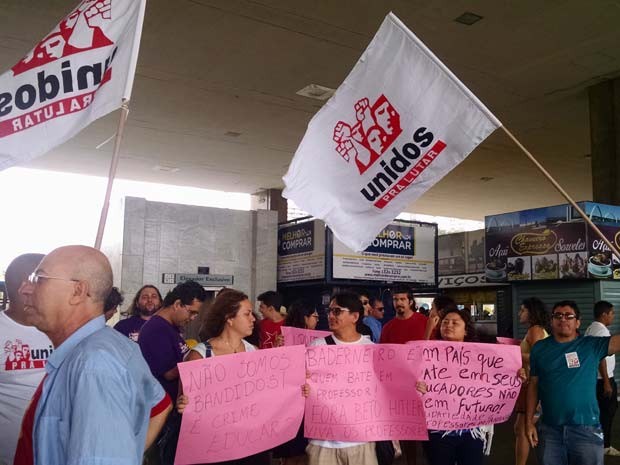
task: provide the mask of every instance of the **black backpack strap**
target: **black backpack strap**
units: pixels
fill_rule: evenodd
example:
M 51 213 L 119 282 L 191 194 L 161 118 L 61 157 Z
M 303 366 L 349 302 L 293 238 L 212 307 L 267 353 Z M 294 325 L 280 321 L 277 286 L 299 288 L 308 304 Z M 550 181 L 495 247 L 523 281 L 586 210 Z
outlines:
M 336 343 L 332 335 L 328 335 L 330 336 L 325 337 L 325 341 L 327 345 L 336 345 Z
M 205 341 L 204 344 L 206 348 L 205 354 L 205 358 L 208 358 L 212 356 L 212 347 L 210 343 L 211 342 Z

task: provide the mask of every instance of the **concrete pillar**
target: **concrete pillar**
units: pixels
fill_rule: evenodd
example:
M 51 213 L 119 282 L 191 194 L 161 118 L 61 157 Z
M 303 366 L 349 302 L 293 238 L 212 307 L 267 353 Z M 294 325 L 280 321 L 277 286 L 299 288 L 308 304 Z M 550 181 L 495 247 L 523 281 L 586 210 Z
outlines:
M 594 85 L 589 88 L 590 131 L 591 143 L 591 154 L 593 201 L 607 204 L 620 205 L 620 77 Z
M 278 223 L 286 222 L 288 218 L 288 202 L 282 195 L 282 190 L 278 189 L 265 189 L 267 190 L 260 191 L 252 195 L 252 199 L 251 208 L 254 210 L 270 210 L 278 212 Z

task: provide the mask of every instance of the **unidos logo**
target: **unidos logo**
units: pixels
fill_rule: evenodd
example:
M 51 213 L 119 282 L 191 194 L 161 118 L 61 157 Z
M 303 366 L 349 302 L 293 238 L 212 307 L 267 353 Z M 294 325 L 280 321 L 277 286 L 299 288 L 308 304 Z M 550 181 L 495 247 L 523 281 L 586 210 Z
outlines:
M 47 359 L 53 350 L 51 346 L 45 349 L 38 349 L 32 350 L 28 344 L 23 343 L 20 339 L 12 340 L 5 341 L 4 347 L 5 363 L 5 371 L 18 370 L 44 368 Z
M 85 51 L 113 45 L 112 41 L 103 32 L 103 25 L 111 20 L 112 0 L 83 0 L 80 5 L 60 22 L 56 29 L 35 46 L 32 51 L 12 68 L 14 75 L 16 76 L 36 67 L 42 66 L 62 58 Z
M 112 78 L 112 63 L 117 50 L 113 41 L 108 38 L 104 31 L 106 26 L 112 21 L 112 0 L 84 0 L 80 5 L 59 23 L 53 32 L 46 37 L 25 57 L 16 64 L 12 69 L 17 88 L 4 92 L 0 91 L 0 137 L 5 137 L 30 128 L 61 116 L 81 111 L 90 106 L 98 89 Z M 93 50 L 101 52 L 89 55 L 80 62 L 73 57 Z
M 446 147 L 446 143 L 435 139 L 434 133 L 425 127 L 416 128 L 412 132 L 411 140 L 390 149 L 403 132 L 400 115 L 396 108 L 382 93 L 371 107 L 369 98 L 360 99 L 354 106 L 357 123 L 351 125 L 340 120 L 334 128 L 333 139 L 337 144 L 335 150 L 347 163 L 353 158 L 360 176 L 374 168 L 371 180 L 359 193 L 377 208 L 382 209 L 405 189 L 412 184 Z

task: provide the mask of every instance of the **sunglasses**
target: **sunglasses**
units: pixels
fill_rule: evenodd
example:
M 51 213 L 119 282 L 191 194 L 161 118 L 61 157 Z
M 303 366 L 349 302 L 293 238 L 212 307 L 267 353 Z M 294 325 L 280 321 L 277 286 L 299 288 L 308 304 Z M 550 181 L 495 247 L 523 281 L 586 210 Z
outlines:
M 568 321 L 576 320 L 577 316 L 575 314 L 571 313 L 566 313 L 556 312 L 552 314 L 552 318 L 556 320 L 560 320 L 564 319 Z
M 330 314 L 330 313 L 337 317 L 343 312 L 350 312 L 350 310 L 348 309 L 343 308 L 339 307 L 331 307 L 327 309 L 327 313 Z

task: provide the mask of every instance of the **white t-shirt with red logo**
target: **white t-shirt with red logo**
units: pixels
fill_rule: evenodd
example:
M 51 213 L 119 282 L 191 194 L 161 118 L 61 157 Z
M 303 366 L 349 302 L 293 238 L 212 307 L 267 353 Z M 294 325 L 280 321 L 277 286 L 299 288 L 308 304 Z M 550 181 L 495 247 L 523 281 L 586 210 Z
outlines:
M 45 373 L 45 364 L 53 349 L 52 343 L 46 335 L 33 327 L 22 325 L 9 318 L 3 310 L 0 314 L 0 439 L 0 465 L 12 464 L 23 415 L 36 389 Z

